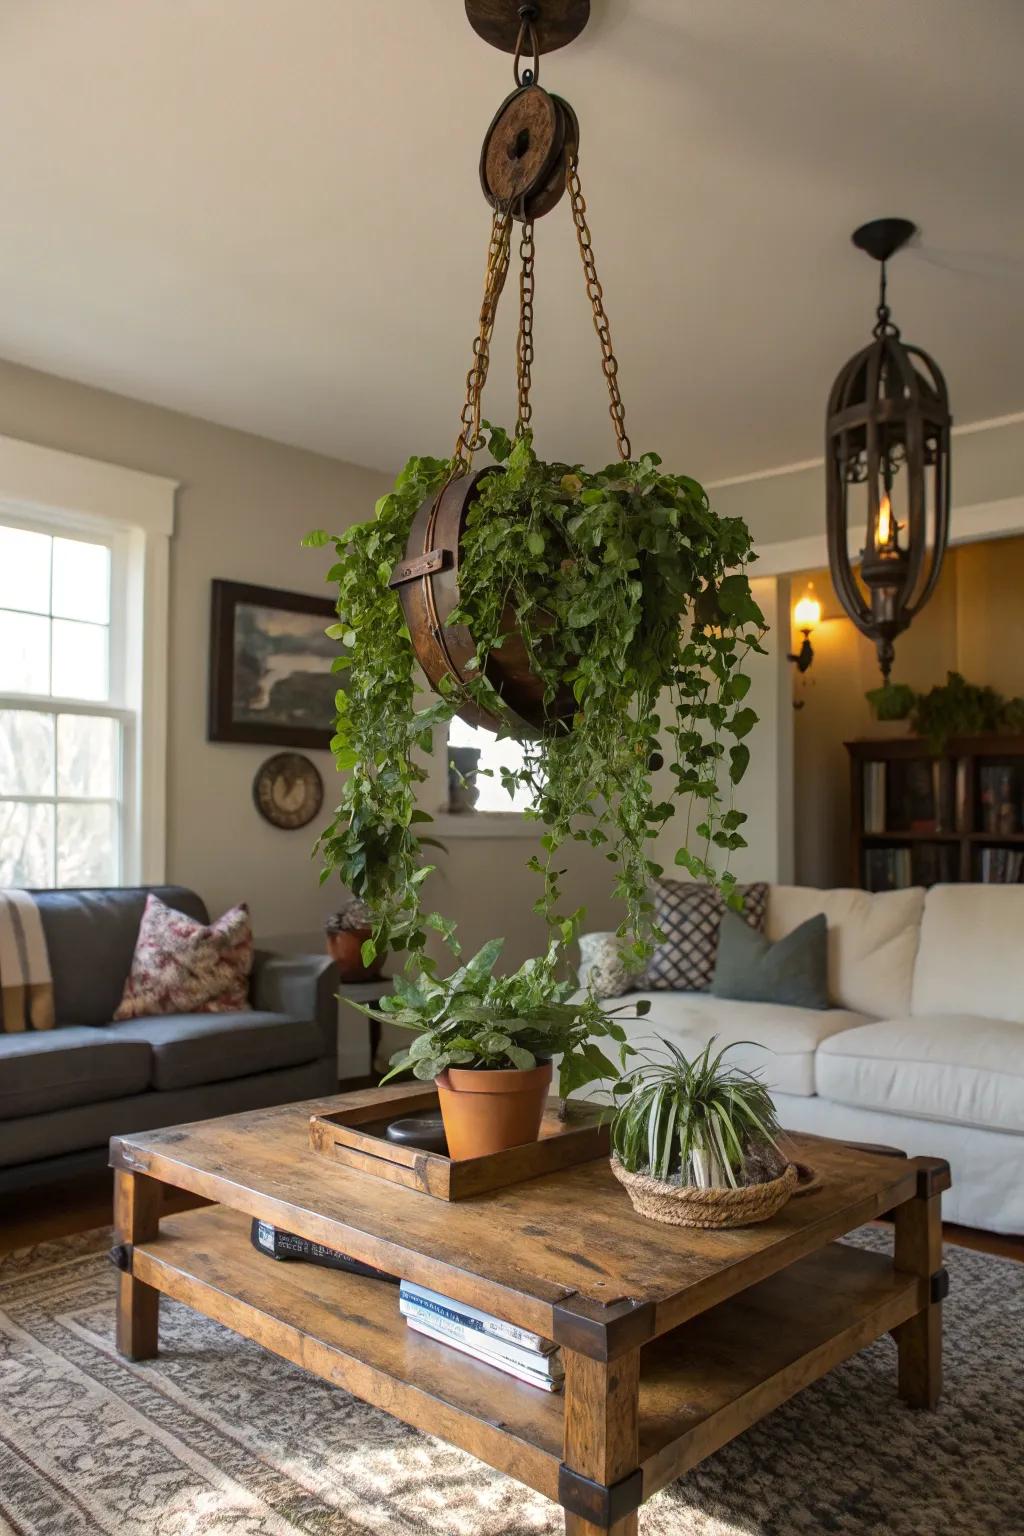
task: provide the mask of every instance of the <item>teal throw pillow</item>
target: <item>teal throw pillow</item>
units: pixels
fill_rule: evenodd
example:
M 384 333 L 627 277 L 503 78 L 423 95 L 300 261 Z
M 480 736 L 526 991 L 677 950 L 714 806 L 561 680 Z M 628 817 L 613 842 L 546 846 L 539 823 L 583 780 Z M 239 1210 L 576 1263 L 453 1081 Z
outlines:
M 734 1000 L 771 1003 L 820 1010 L 829 1008 L 827 920 L 823 913 L 811 917 L 783 938 L 773 943 L 733 912 L 728 910 L 722 917 L 715 970 L 711 990 L 713 995 Z

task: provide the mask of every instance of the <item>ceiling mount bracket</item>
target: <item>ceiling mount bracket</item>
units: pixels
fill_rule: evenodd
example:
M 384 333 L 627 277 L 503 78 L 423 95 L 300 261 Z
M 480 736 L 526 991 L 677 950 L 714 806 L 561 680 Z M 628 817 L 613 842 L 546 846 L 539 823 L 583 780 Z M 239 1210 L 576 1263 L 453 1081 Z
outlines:
M 918 232 L 917 227 L 912 221 L 899 218 L 881 218 L 864 224 L 855 230 L 851 238 L 855 245 L 879 262 L 885 262 L 900 249 Z
M 473 29 L 488 43 L 506 53 L 515 54 L 525 11 L 534 13 L 527 16 L 536 32 L 538 53 L 543 54 L 557 50 L 574 40 L 584 29 L 590 19 L 590 0 L 535 0 L 528 8 L 516 0 L 465 0 L 466 15 Z

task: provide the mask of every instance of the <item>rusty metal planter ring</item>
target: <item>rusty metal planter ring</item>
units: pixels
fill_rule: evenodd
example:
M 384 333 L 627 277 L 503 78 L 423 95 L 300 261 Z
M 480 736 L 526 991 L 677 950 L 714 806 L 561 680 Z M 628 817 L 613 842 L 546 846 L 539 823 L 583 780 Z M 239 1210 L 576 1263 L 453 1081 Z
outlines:
M 437 691 L 444 676 L 462 689 L 478 675 L 467 665 L 476 653 L 476 644 L 467 626 L 449 621 L 459 602 L 458 578 L 461 560 L 461 541 L 469 511 L 485 476 L 505 471 L 499 466 L 490 466 L 449 481 L 438 494 L 425 500 L 414 517 L 403 560 L 396 566 L 389 583 L 399 594 L 416 657 L 431 686 Z M 544 706 L 545 685 L 531 668 L 529 654 L 517 630 L 515 613 L 508 609 L 503 629 L 508 638 L 487 660 L 485 673 L 519 726 L 537 735 L 567 723 L 577 708 L 572 693 L 566 689 L 552 705 Z M 503 722 L 465 694 L 457 714 L 472 725 L 496 731 Z

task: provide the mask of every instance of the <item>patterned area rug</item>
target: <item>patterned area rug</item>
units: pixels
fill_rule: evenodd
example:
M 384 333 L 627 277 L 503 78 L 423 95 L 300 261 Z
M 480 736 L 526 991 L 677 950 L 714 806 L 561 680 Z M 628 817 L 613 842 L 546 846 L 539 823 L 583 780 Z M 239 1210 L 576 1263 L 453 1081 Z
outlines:
M 563 1519 L 557 1507 L 475 1461 L 358 1402 L 177 1304 L 162 1302 L 162 1355 L 157 1362 L 131 1366 L 116 1355 L 113 1342 L 113 1272 L 105 1256 L 108 1234 L 95 1233 L 11 1255 L 0 1263 L 0 1531 L 10 1536 L 299 1536 L 561 1536 Z M 883 1340 L 802 1394 L 645 1506 L 640 1518 L 641 1536 L 856 1536 L 1007 1536 L 1024 1528 L 1024 1265 L 953 1248 L 946 1251 L 953 1289 L 947 1307 L 946 1394 L 936 1416 L 907 1410 L 895 1395 L 895 1346 Z M 885 1247 L 887 1235 L 874 1231 L 856 1235 L 866 1246 Z

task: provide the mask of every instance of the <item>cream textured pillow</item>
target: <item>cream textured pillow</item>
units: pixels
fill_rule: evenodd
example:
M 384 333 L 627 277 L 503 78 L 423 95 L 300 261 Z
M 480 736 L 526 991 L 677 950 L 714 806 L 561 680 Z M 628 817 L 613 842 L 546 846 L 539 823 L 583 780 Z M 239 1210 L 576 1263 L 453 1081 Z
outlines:
M 910 1013 L 911 987 L 919 941 L 925 894 L 921 887 L 874 894 L 856 889 L 827 889 L 774 885 L 770 886 L 765 933 L 774 943 L 812 916 L 822 912 L 827 919 L 829 934 L 829 988 L 831 1005 L 877 1018 L 898 1019 Z
M 579 985 L 589 988 L 600 999 L 618 997 L 629 991 L 635 983 L 635 972 L 631 971 L 622 952 L 622 940 L 613 932 L 597 932 L 580 935 L 579 942 L 581 958 L 578 974 Z
M 216 1013 L 248 1010 L 248 980 L 253 964 L 253 940 L 248 908 L 243 902 L 230 910 L 208 927 L 165 904 L 149 893 L 141 922 L 131 968 L 115 1020 L 192 1013 Z

